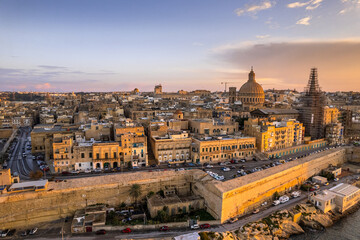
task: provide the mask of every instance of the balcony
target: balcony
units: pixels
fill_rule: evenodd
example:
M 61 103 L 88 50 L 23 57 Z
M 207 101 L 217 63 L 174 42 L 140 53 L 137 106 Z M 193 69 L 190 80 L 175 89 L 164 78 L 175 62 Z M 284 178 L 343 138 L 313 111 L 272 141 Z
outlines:
M 98 159 L 92 159 L 95 161 L 107 162 L 108 161 L 120 161 L 120 158 L 100 158 Z

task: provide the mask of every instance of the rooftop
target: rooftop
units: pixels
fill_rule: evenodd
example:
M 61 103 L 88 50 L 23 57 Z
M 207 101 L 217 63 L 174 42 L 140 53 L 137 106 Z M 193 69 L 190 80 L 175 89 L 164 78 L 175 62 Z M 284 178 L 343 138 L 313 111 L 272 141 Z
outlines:
M 344 196 L 348 196 L 360 190 L 358 187 L 344 183 L 341 183 L 336 186 L 330 189 L 328 189 L 336 194 Z
M 36 188 L 40 187 L 44 187 L 48 182 L 48 180 L 39 180 L 37 181 L 27 181 L 29 182 L 16 183 L 12 184 L 10 188 L 8 189 L 11 190 L 21 188 L 36 187 Z

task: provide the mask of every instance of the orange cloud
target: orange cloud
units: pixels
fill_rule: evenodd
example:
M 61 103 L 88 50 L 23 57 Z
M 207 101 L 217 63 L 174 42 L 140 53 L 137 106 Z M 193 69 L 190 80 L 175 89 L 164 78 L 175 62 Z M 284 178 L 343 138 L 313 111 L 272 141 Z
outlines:
M 49 83 L 45 83 L 41 84 L 37 84 L 35 87 L 35 88 L 40 90 L 45 89 L 51 89 L 52 87 L 53 86 Z

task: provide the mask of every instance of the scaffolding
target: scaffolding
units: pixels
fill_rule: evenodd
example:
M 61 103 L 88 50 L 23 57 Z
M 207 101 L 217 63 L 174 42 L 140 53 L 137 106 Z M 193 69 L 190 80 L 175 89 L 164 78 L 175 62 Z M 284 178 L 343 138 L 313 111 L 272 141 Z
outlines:
M 310 74 L 309 80 L 307 85 L 305 88 L 305 94 L 302 99 L 303 106 L 299 109 L 300 111 L 300 117 L 305 127 L 305 135 L 309 136 L 313 139 L 319 139 L 324 137 L 325 127 L 323 123 L 325 102 L 325 96 L 321 89 L 319 85 L 318 79 L 317 68 L 312 68 Z

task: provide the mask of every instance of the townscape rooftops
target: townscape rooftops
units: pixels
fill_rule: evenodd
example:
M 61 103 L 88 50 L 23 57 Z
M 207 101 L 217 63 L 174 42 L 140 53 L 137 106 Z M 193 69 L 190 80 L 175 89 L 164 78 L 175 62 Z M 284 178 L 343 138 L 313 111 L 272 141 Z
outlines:
M 265 108 L 263 109 L 257 109 L 251 112 L 251 113 L 262 112 L 264 114 L 270 115 L 270 114 L 274 115 L 289 114 L 297 114 L 299 113 L 298 110 L 292 109 L 277 109 Z

